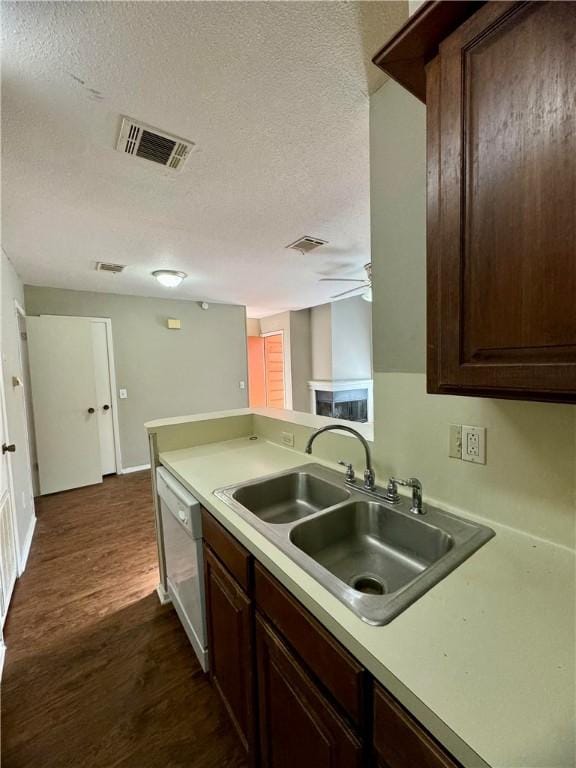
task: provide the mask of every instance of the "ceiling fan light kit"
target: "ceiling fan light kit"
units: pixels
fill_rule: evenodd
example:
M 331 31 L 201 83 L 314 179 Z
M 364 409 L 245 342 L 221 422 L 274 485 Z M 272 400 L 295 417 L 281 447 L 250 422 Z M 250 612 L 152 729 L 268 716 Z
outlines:
M 366 279 L 350 278 L 322 278 L 320 282 L 339 282 L 360 283 L 355 287 L 351 288 L 338 294 L 331 296 L 332 299 L 340 298 L 344 296 L 362 291 L 361 296 L 365 301 L 372 302 L 372 288 L 371 267 L 371 263 L 369 262 L 364 265 L 364 269 L 366 272 Z

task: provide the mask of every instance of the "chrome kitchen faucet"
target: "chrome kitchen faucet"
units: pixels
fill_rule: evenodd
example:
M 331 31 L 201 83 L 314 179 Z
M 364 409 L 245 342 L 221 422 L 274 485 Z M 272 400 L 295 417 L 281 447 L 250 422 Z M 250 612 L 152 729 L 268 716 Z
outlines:
M 305 448 L 305 454 L 312 454 L 312 446 L 315 440 L 320 434 L 330 431 L 345 431 L 358 438 L 364 447 L 366 462 L 366 467 L 364 473 L 364 482 L 362 486 L 357 486 L 355 472 L 352 464 L 343 460 L 337 462 L 346 468 L 345 481 L 347 485 L 355 487 L 359 490 L 383 499 L 392 504 L 397 503 L 400 499 L 397 488 L 398 484 L 412 489 L 412 503 L 410 509 L 411 513 L 420 515 L 425 514 L 422 498 L 422 484 L 420 480 L 413 477 L 405 480 L 397 478 L 390 478 L 387 485 L 386 491 L 380 491 L 377 487 L 375 481 L 375 473 L 373 468 L 369 444 L 365 438 L 354 428 L 343 425 L 334 424 L 316 430 L 310 437 Z

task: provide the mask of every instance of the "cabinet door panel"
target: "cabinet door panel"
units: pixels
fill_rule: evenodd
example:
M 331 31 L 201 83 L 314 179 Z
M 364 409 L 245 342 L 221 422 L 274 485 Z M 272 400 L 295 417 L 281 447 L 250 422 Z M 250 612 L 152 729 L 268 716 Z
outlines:
M 251 593 L 252 556 L 207 510 L 202 508 L 202 528 L 204 540 L 219 560 L 247 594 Z
M 440 45 L 439 73 L 429 73 L 429 127 L 432 131 L 429 173 L 429 227 L 439 245 L 429 250 L 429 259 L 439 262 L 436 278 L 429 283 L 430 341 L 429 389 L 433 392 L 469 391 L 480 394 L 576 400 L 576 152 L 574 66 L 576 58 L 576 3 L 503 3 L 488 3 Z
M 270 573 L 259 564 L 255 565 L 255 598 L 258 609 L 263 613 L 300 657 L 304 663 L 356 725 L 360 725 L 365 716 L 366 687 L 367 687 L 365 670 L 320 624 Z
M 254 751 L 254 728 L 255 682 L 253 672 L 253 644 L 252 603 L 212 553 L 209 547 L 204 547 L 205 564 L 207 615 L 210 671 L 211 677 L 226 707 L 247 751 L 252 755 Z
M 360 768 L 362 760 L 362 749 L 360 743 L 346 724 L 322 695 L 284 644 L 271 628 L 261 617 L 257 616 L 257 639 L 260 745 L 261 768 Z
M 379 685 L 375 683 L 374 690 L 374 744 L 376 764 L 380 768 L 459 768 L 459 764 L 441 748 L 423 728 Z

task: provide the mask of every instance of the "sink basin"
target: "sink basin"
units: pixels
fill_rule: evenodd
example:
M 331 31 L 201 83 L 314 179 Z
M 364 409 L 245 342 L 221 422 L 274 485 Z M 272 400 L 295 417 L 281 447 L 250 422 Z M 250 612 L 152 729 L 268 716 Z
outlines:
M 344 486 L 344 478 L 339 472 L 311 463 L 279 474 L 215 490 L 214 494 L 257 530 L 364 621 L 374 625 L 387 624 L 440 582 L 495 535 L 490 528 L 428 505 L 421 516 L 412 514 L 410 500 L 402 498 L 396 504 L 385 500 L 383 490 L 365 491 L 360 484 Z
M 304 471 L 285 474 L 266 480 L 241 487 L 232 494 L 233 499 L 260 519 L 271 524 L 291 523 L 349 499 L 350 493 L 345 489 L 321 479 Z
M 453 538 L 444 531 L 417 518 L 400 515 L 382 504 L 371 501 L 355 501 L 335 509 L 326 514 L 298 525 L 291 530 L 290 537 L 293 544 L 343 582 L 357 591 L 365 594 L 378 595 L 394 592 L 410 582 L 449 551 L 453 545 Z

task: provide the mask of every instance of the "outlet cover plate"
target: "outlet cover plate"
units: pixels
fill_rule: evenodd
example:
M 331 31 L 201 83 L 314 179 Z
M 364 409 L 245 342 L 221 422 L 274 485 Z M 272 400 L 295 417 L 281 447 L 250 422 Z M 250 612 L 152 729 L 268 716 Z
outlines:
M 457 424 L 449 424 L 449 457 L 457 459 L 462 459 L 462 426 Z
M 462 425 L 462 459 L 465 461 L 480 464 L 486 464 L 486 429 L 482 427 Z
M 282 432 L 281 435 L 281 442 L 285 445 L 290 447 L 294 447 L 294 434 L 290 432 Z

